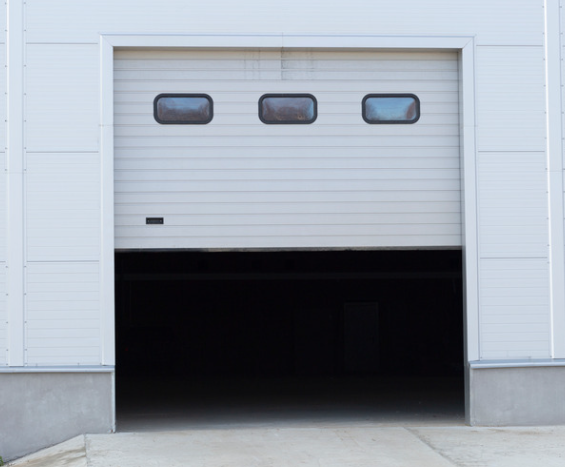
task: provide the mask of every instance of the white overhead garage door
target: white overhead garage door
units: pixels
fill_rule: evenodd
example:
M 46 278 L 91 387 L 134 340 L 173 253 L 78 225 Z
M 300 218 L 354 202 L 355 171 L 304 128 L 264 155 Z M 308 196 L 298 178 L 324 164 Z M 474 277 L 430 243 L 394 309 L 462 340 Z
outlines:
M 440 52 L 401 52 L 260 50 L 212 51 L 131 50 L 115 53 L 115 216 L 116 249 L 170 249 L 249 248 L 452 247 L 461 245 L 458 82 L 457 54 Z M 259 102 L 264 94 L 311 94 L 317 103 L 317 115 L 311 124 L 264 124 L 258 116 Z M 161 94 L 206 94 L 212 104 L 209 124 L 160 124 L 154 117 L 154 99 Z M 413 94 L 419 99 L 421 115 L 416 123 L 370 124 L 362 118 L 362 101 L 368 95 Z

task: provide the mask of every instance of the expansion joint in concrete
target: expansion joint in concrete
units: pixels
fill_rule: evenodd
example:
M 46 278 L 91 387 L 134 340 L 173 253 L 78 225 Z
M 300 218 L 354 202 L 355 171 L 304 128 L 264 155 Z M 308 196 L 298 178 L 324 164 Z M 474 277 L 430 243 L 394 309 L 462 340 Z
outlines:
M 431 444 L 423 438 L 414 430 L 408 427 L 403 428 L 419 441 L 438 455 L 454 466 L 457 467 L 461 467 L 461 464 L 458 464 L 448 457 L 443 453 L 439 451 Z

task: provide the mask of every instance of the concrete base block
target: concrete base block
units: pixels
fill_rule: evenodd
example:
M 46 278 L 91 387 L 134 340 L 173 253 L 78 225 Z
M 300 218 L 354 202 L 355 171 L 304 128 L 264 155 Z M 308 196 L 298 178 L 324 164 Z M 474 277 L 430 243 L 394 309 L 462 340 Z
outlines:
M 565 366 L 550 367 L 492 368 L 467 369 L 466 381 L 467 387 L 467 423 L 474 426 L 522 426 L 545 425 L 565 425 Z
M 0 373 L 0 454 L 5 460 L 11 460 L 84 433 L 107 433 L 112 431 L 114 426 L 113 391 L 113 373 Z

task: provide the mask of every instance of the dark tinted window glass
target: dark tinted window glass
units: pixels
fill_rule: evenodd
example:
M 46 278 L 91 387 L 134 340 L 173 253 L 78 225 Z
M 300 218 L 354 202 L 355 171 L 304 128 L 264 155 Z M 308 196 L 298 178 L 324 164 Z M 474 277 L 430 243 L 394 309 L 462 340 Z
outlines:
M 161 94 L 154 99 L 154 117 L 157 122 L 163 124 L 205 124 L 210 122 L 213 117 L 213 103 L 210 96 L 202 94 Z
M 307 94 L 269 94 L 261 97 L 259 101 L 259 116 L 262 122 L 269 124 L 307 124 L 312 123 L 316 120 L 317 114 L 317 103 L 314 96 Z
M 362 106 L 363 118 L 367 123 L 376 124 L 403 124 L 415 123 L 420 117 L 420 102 L 417 96 L 410 94 L 373 94 L 365 96 Z

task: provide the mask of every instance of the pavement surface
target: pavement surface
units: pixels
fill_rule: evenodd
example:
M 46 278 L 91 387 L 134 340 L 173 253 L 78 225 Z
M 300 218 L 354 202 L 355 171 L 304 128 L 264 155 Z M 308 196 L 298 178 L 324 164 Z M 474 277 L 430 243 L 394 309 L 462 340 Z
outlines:
M 369 466 L 402 467 L 407 466 L 430 467 L 458 466 L 471 467 L 565 467 L 565 427 L 493 428 L 476 428 L 461 426 L 386 427 L 360 423 L 349 423 L 321 426 L 235 427 L 231 426 L 173 431 L 124 433 L 96 435 L 83 435 L 12 462 L 7 465 L 21 467 L 245 467 L 363 467 Z

